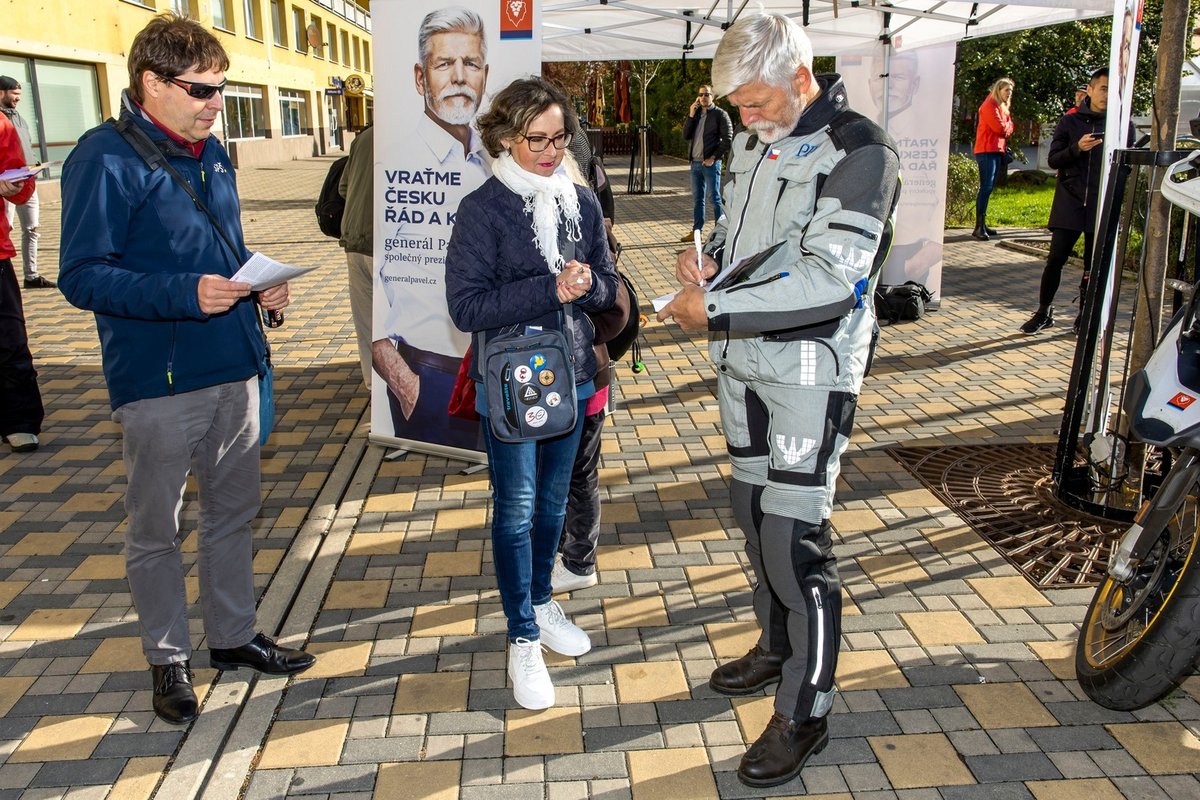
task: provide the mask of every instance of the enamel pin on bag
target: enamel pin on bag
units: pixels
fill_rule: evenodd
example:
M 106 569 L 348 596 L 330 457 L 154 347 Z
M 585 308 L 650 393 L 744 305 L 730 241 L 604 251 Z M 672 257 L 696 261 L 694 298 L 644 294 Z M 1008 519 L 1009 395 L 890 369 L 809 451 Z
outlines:
M 481 367 L 491 430 L 497 439 L 507 442 L 535 441 L 560 436 L 572 430 L 576 423 L 577 409 L 571 341 L 571 304 L 565 304 L 566 312 L 559 315 L 563 322 L 563 331 L 517 326 L 505 330 L 487 340 L 481 351 Z

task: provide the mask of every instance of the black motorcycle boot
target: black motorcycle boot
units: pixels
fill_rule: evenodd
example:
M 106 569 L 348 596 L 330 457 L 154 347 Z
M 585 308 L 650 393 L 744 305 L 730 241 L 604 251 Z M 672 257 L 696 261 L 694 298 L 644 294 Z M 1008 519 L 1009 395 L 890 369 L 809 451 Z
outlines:
M 777 786 L 790 780 L 800 773 L 809 759 L 823 750 L 829 742 L 827 719 L 823 717 L 800 723 L 793 722 L 775 711 L 763 732 L 742 758 L 737 771 L 737 776 L 742 783 L 754 787 L 764 787 Z

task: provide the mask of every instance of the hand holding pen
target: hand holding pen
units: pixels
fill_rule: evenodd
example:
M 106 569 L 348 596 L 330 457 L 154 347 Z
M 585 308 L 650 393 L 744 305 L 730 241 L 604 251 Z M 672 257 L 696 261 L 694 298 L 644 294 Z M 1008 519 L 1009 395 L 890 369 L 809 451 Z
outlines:
M 703 262 L 703 253 L 701 233 L 700 229 L 694 229 L 693 234 L 693 239 L 696 256 L 696 266 L 699 277 L 698 284 L 700 287 L 704 287 L 706 283 L 702 268 Z
M 692 285 L 703 286 L 718 272 L 717 262 L 710 256 L 706 256 L 697 248 L 692 247 L 679 251 L 676 264 L 676 276 L 681 285 L 686 286 Z

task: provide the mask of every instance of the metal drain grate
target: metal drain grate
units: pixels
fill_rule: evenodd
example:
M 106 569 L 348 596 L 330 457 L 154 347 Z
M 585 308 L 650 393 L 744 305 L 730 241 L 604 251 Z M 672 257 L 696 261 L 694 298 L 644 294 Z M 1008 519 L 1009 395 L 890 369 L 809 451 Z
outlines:
M 929 447 L 893 447 L 886 450 L 1022 573 L 1040 588 L 1093 586 L 1099 582 L 1111 549 L 1126 526 L 1085 514 L 1062 503 L 1054 496 L 1051 475 L 1054 453 L 1053 447 L 1020 444 Z

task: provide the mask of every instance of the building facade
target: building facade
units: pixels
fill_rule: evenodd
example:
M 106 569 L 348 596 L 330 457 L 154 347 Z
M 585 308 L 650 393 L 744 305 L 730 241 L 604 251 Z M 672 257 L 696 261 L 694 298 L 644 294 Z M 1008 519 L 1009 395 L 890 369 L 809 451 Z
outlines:
M 125 54 L 134 37 L 155 14 L 171 11 L 193 17 L 214 31 L 231 56 L 224 112 L 213 131 L 227 144 L 236 166 L 247 166 L 341 150 L 353 138 L 345 134 L 367 126 L 373 117 L 371 24 L 368 0 L 53 0 L 0 0 L 5 9 L 0 32 L 0 73 L 17 78 L 24 86 L 19 110 L 28 123 L 41 161 L 62 161 L 83 132 L 119 112 L 121 91 L 129 85 Z

